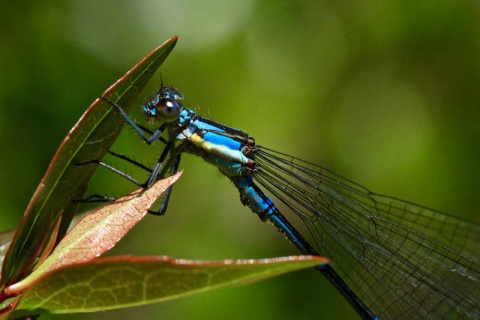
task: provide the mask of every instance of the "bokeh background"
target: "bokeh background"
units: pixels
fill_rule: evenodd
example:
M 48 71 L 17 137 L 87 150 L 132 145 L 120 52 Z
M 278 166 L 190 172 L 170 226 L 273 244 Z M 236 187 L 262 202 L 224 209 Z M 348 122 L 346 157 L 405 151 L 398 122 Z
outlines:
M 178 44 L 162 68 L 163 81 L 180 89 L 185 94 L 185 105 L 195 108 L 199 113 L 249 132 L 259 143 L 325 166 L 378 192 L 403 198 L 477 221 L 480 204 L 479 168 L 480 122 L 480 7 L 476 1 L 414 1 L 258 1 L 252 0 L 218 1 L 106 1 L 78 0 L 74 1 L 3 1 L 0 15 L 0 229 L 7 230 L 15 227 L 57 147 L 71 127 L 94 99 L 156 46 L 175 34 L 180 36 Z M 212 168 L 192 156 L 184 156 L 181 166 L 186 172 L 175 188 L 167 215 L 162 217 L 147 216 L 114 250 L 113 254 L 162 255 L 193 259 L 260 258 L 296 254 L 296 250 L 271 226 L 263 224 L 238 201 L 238 192 Z M 130 319 L 134 318 L 203 319 L 264 319 L 353 318 L 355 313 L 316 271 L 306 270 L 248 286 L 225 289 L 149 306 L 88 315 L 48 316 L 44 319 Z M 113 149 L 152 164 L 159 148 L 148 148 L 127 128 Z M 100 169 L 92 183 L 92 192 L 118 196 L 135 188 Z M 156 76 L 138 102 L 138 106 L 159 86 L 160 77 Z M 137 107 L 131 116 L 142 122 L 142 116 Z

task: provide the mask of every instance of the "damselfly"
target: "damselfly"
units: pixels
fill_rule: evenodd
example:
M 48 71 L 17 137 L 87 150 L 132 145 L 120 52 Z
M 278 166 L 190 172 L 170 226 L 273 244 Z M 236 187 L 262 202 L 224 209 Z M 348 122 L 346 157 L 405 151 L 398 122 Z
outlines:
M 324 255 L 332 260 L 332 265 L 317 268 L 342 294 L 363 319 L 457 318 L 480 318 L 480 225 L 405 201 L 372 193 L 367 189 L 322 167 L 256 144 L 253 138 L 241 131 L 199 116 L 196 112 L 181 105 L 182 95 L 174 87 L 162 87 L 153 99 L 141 108 L 147 116 L 162 123 L 154 133 L 138 125 L 117 105 L 104 98 L 117 108 L 125 119 L 149 145 L 160 139 L 166 144 L 147 181 L 142 183 L 105 164 L 100 164 L 123 175 L 138 185 L 147 188 L 160 177 L 177 171 L 182 153 L 186 152 L 198 156 L 219 169 L 221 173 L 231 180 L 240 193 L 240 200 L 264 221 L 270 221 L 304 254 Z M 285 217 L 259 186 L 264 188 L 303 221 L 309 231 L 303 236 Z M 170 195 L 170 188 L 158 213 L 165 213 Z M 161 138 L 166 131 L 168 138 Z

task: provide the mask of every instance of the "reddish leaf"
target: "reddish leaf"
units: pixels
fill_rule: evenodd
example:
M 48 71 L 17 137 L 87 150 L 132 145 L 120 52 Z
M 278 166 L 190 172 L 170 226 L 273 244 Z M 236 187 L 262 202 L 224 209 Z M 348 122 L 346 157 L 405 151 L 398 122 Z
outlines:
M 86 165 L 80 166 L 75 164 L 97 159 L 102 159 L 118 135 L 123 125 L 123 119 L 112 106 L 101 99 L 97 99 L 88 109 L 69 133 L 58 149 L 30 202 L 17 230 L 4 261 L 0 286 L 4 284 L 12 284 L 19 281 L 32 272 L 41 261 L 41 258 L 48 255 L 48 249 L 53 247 L 51 242 L 57 240 L 52 235 L 58 222 L 61 223 L 58 234 L 59 240 L 63 237 L 79 204 L 71 199 L 82 199 L 88 186 L 89 181 L 97 166 L 93 165 Z M 177 37 L 173 37 L 156 49 L 128 72 L 102 95 L 128 110 L 136 99 L 141 90 L 146 84 L 174 47 Z
M 86 262 L 98 257 L 102 254 L 110 249 L 135 225 L 144 217 L 150 207 L 166 189 L 178 180 L 182 173 L 182 171 L 172 176 L 157 182 L 148 190 L 140 189 L 105 206 L 89 214 L 82 219 L 66 235 L 48 258 L 29 276 L 23 280 L 5 289 L 6 294 L 10 296 L 15 296 L 19 294 L 44 274 L 53 270 L 66 266 Z

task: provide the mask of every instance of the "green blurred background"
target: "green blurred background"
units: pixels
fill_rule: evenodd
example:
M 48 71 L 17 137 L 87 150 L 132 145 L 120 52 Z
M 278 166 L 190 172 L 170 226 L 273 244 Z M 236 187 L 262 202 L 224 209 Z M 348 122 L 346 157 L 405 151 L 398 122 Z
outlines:
M 246 131 L 259 143 L 325 166 L 378 192 L 403 198 L 477 221 L 480 204 L 479 168 L 480 116 L 480 9 L 478 3 L 470 1 L 302 1 L 112 1 L 77 0 L 73 1 L 3 1 L 0 13 L 0 182 L 0 224 L 2 231 L 15 227 L 60 142 L 91 102 L 131 67 L 158 45 L 176 33 L 180 36 L 177 46 L 162 68 L 163 82 L 179 88 L 185 96 L 185 105 L 193 107 L 201 114 Z M 175 188 L 167 215 L 163 217 L 148 216 L 114 250 L 114 254 L 163 255 L 193 259 L 260 258 L 297 254 L 296 250 L 271 226 L 263 224 L 238 201 L 238 192 L 212 168 L 191 156 L 184 156 L 181 166 L 186 172 Z M 318 273 L 311 269 L 248 286 L 220 290 L 155 305 L 87 315 L 49 316 L 44 319 L 125 319 L 140 318 L 197 319 L 265 319 L 352 318 L 354 314 L 343 300 Z M 149 163 L 159 154 L 158 148 L 147 148 L 128 128 L 113 149 Z M 92 183 L 92 192 L 118 196 L 135 188 L 100 169 Z M 160 85 L 157 75 L 137 105 Z M 132 116 L 141 122 L 142 116 L 137 107 Z

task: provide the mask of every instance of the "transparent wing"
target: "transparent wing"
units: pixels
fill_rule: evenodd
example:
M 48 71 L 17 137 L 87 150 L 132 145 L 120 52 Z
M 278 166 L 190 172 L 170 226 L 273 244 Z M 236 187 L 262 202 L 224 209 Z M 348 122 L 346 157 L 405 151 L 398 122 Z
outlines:
M 309 232 L 305 236 L 319 253 L 330 258 L 334 267 L 346 282 L 380 319 L 433 319 L 480 318 L 480 225 L 462 220 L 443 213 L 401 200 L 372 193 L 367 189 L 324 168 L 260 146 L 255 156 L 259 171 L 253 174 L 257 182 L 264 187 L 302 220 Z

